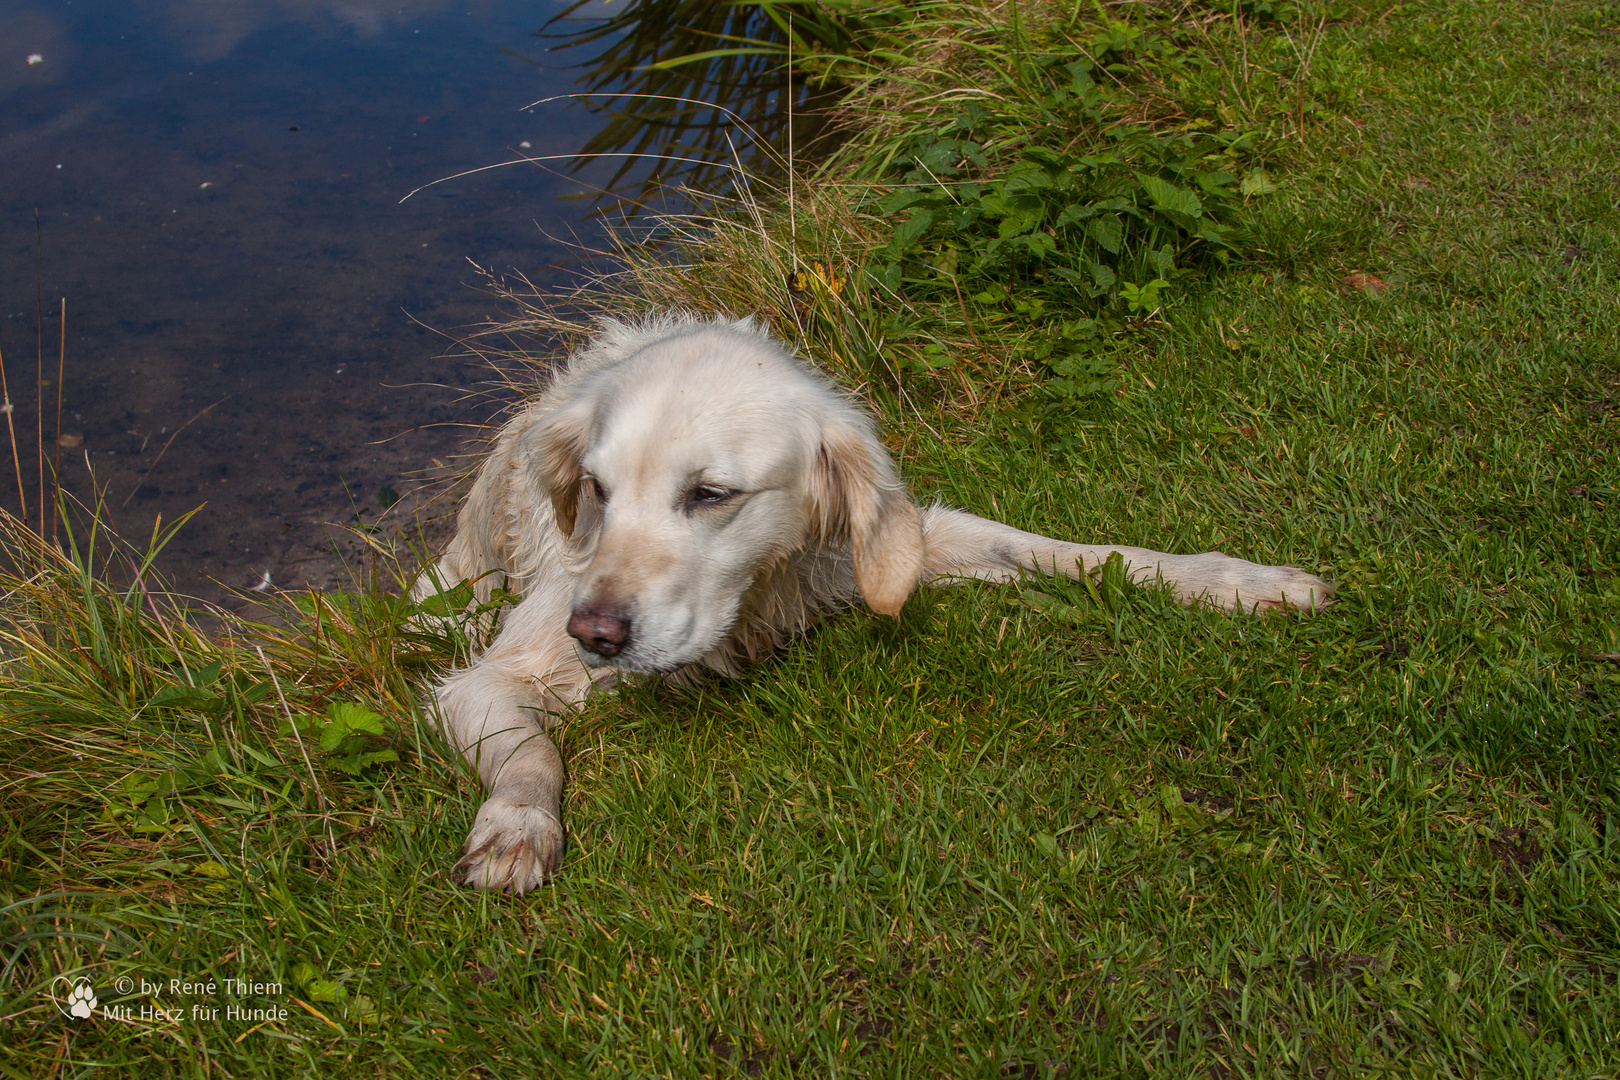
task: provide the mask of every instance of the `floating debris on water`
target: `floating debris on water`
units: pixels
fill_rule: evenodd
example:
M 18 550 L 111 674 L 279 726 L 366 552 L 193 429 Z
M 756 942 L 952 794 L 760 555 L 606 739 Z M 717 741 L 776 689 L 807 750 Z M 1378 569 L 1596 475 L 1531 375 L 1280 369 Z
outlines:
M 44 62 L 44 56 L 38 53 L 28 54 L 27 61 L 28 66 L 41 66 Z
M 251 587 L 249 591 L 262 592 L 266 591 L 273 585 L 271 571 L 263 571 L 261 579 L 259 583 Z

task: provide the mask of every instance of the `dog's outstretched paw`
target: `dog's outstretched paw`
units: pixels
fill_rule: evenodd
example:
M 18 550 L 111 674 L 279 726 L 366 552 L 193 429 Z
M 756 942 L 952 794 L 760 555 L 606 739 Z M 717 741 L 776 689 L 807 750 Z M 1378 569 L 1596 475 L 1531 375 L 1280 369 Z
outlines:
M 1270 566 L 1261 568 L 1264 572 L 1258 579 L 1247 582 L 1238 592 L 1239 600 L 1245 610 L 1252 613 L 1283 609 L 1316 612 L 1333 603 L 1335 590 L 1333 585 L 1317 576 L 1299 568 L 1290 566 Z
M 520 895 L 551 880 L 560 866 L 564 849 L 564 832 L 556 812 L 536 804 L 516 801 L 502 796 L 494 796 L 485 801 L 479 810 L 462 856 L 451 872 L 457 880 L 477 888 L 493 890 L 509 889 Z

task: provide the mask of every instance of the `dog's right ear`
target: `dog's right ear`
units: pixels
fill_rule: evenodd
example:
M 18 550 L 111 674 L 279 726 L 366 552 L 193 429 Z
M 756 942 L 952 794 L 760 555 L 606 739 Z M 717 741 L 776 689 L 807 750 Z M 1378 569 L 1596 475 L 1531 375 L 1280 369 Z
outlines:
M 577 522 L 583 475 L 583 458 L 588 447 L 593 418 L 590 408 L 574 407 L 554 414 L 543 421 L 538 438 L 538 456 L 539 478 L 551 501 L 556 522 L 564 535 L 572 536 Z

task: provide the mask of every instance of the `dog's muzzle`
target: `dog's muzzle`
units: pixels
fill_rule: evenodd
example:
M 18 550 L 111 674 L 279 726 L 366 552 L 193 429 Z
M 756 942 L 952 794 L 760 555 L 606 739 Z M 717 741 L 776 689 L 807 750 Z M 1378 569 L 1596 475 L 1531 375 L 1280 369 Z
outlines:
M 572 613 L 567 625 L 567 632 L 578 641 L 585 650 L 600 656 L 610 658 L 616 656 L 628 646 L 631 632 L 631 620 L 629 614 L 621 610 L 590 609 L 582 608 Z

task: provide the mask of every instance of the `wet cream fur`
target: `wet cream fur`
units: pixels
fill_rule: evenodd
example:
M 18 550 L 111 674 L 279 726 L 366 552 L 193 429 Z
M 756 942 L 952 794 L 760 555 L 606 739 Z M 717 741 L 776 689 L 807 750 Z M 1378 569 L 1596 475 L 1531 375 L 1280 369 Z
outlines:
M 416 587 L 419 598 L 470 579 L 481 601 L 498 585 L 520 595 L 487 651 L 436 686 L 436 712 L 445 733 L 477 769 L 487 791 L 455 873 L 469 885 L 522 893 L 547 881 L 558 869 L 565 839 L 559 811 L 564 765 L 546 730 L 562 712 L 625 671 L 670 678 L 709 670 L 729 675 L 766 656 L 822 616 L 860 600 L 883 615 L 896 615 L 916 586 L 974 579 L 1005 581 L 1029 572 L 1077 577 L 1118 551 L 1136 582 L 1164 579 L 1182 601 L 1248 612 L 1284 606 L 1313 609 L 1331 601 L 1331 585 L 1296 567 L 1263 566 L 1215 553 L 1175 555 L 1116 545 L 1086 546 L 1057 541 L 952 509 L 915 506 L 867 415 L 749 320 L 718 320 L 666 314 L 636 322 L 608 321 L 540 396 L 503 428 L 478 472 L 451 542 Z M 630 640 L 611 660 L 579 648 L 566 630 L 572 611 L 610 601 L 630 614 Z M 693 505 L 697 487 L 737 493 L 717 505 Z

